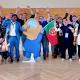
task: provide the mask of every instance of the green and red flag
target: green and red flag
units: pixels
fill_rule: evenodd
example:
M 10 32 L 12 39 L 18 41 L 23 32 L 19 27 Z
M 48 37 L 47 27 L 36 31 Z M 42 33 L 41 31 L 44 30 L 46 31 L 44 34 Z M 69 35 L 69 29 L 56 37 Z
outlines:
M 59 44 L 58 43 L 58 37 L 57 33 L 54 28 L 56 27 L 54 26 L 56 26 L 54 21 L 52 21 L 48 23 L 44 28 L 45 32 L 46 30 L 47 37 L 52 46 Z M 54 33 L 51 33 L 51 29 L 52 31 Z
M 50 30 L 50 29 L 54 28 L 54 21 L 52 21 L 48 23 L 44 28 L 44 29 L 46 32 L 46 34 L 49 34 Z

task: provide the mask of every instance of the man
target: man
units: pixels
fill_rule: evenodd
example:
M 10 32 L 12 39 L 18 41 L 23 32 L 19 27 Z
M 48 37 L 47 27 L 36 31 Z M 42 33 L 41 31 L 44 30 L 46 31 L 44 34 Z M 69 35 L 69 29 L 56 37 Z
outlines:
M 68 49 L 69 59 L 69 61 L 72 61 L 73 47 L 73 42 L 74 36 L 73 35 L 74 29 L 72 25 L 70 23 L 69 25 L 67 19 L 63 19 L 63 26 L 61 27 L 62 33 L 62 43 L 61 50 L 61 54 L 62 62 L 65 58 L 66 49 Z
M 77 18 L 74 14 L 72 17 L 72 24 L 74 28 L 74 37 L 73 50 L 73 58 L 74 60 L 76 56 L 75 56 L 77 52 L 76 42 L 78 30 L 79 24 L 77 22 Z
M 13 14 L 14 13 L 10 13 L 6 15 L 2 23 L 2 25 L 6 28 L 11 19 L 11 18 Z
M 49 52 L 48 44 L 49 46 L 48 41 L 46 34 L 46 31 L 44 31 L 42 39 L 43 52 L 43 59 L 46 60 L 46 57 Z M 43 29 L 48 23 L 43 16 L 41 16 L 39 22 L 41 26 L 42 24 Z
M 10 44 L 10 55 L 11 63 L 13 63 L 14 59 L 14 49 L 15 47 L 16 55 L 16 59 L 18 63 L 19 61 L 20 55 L 19 51 L 19 47 L 20 35 L 20 31 L 24 32 L 22 31 L 24 31 L 21 27 L 20 23 L 18 22 L 17 21 L 17 15 L 15 14 L 13 14 L 11 19 L 6 28 L 6 36 Z

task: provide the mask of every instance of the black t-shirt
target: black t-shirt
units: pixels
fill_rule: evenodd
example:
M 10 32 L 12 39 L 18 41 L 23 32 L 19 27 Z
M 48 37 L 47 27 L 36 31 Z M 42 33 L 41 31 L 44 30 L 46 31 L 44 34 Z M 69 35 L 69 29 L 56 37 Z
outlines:
M 73 43 L 73 41 L 74 37 L 72 32 L 69 27 L 73 27 L 72 28 L 74 27 L 70 24 L 69 24 L 66 26 L 63 25 L 61 28 L 63 34 L 62 37 L 63 42 L 69 43 Z
M 17 20 L 21 25 L 22 27 L 24 24 L 24 20 L 18 18 Z
M 0 24 L 0 38 L 3 38 L 4 37 L 6 32 L 6 28 L 1 25 L 3 24 Z

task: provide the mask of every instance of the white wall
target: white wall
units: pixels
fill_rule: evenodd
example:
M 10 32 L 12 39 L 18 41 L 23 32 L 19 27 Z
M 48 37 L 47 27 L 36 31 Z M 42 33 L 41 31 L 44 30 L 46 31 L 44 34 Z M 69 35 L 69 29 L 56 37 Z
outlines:
M 57 8 L 80 8 L 80 0 L 0 0 L 0 5 L 1 5 L 6 8 L 14 8 L 18 6 L 21 7 L 27 7 L 25 6 L 29 5 L 34 8 L 37 8 L 35 7 L 39 8 L 43 7 L 46 8 L 44 7 Z

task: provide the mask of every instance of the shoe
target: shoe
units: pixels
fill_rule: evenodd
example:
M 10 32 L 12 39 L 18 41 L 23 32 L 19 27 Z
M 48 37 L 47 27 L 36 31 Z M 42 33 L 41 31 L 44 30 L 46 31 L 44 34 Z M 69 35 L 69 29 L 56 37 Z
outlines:
M 56 53 L 54 56 L 54 59 L 58 58 L 57 57 Z
M 11 59 L 11 63 L 12 65 L 14 61 L 12 60 L 14 59 Z
M 80 63 L 80 58 L 79 61 Z
M 56 59 L 57 58 L 57 54 L 54 54 L 53 52 L 52 57 L 52 58 Z
M 22 63 L 35 63 L 35 59 L 34 61 L 32 60 L 28 60 L 26 61 L 22 61 Z
M 35 59 L 36 62 L 40 62 L 41 60 L 41 58 L 39 57 Z
M 46 58 L 47 57 L 43 56 L 43 60 L 46 60 Z
M 66 59 L 63 58 L 60 60 L 64 61 Z
M 73 61 L 70 57 L 69 61 L 72 62 Z
M 27 58 L 25 56 L 22 62 L 23 63 L 25 63 L 30 62 L 30 58 Z
M 72 56 L 72 59 L 75 60 L 76 58 L 76 56 Z
M 18 62 L 21 60 L 17 59 L 17 63 Z

